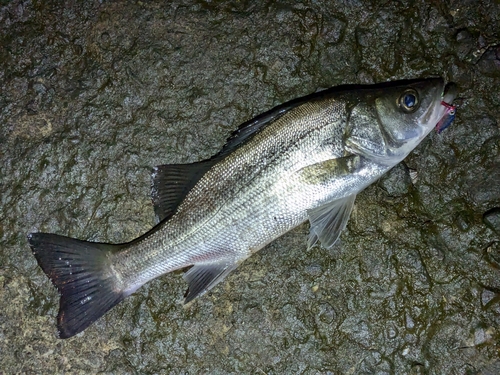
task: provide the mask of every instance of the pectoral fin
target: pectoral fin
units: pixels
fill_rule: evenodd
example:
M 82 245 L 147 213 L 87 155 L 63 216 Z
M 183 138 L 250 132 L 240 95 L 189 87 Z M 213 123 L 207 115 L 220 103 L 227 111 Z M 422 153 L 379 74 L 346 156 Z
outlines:
M 206 263 L 196 264 L 183 275 L 183 277 L 189 285 L 188 290 L 186 294 L 184 303 L 187 303 L 204 294 L 220 282 L 233 270 L 237 267 L 238 263 L 235 263 L 231 260 L 224 260 L 216 263 Z
M 331 248 L 335 243 L 343 230 L 345 229 L 353 207 L 356 195 L 352 195 L 341 199 L 333 201 L 312 210 L 308 210 L 308 214 L 310 223 L 310 232 L 308 242 L 308 248 L 312 247 L 319 239 L 322 245 L 327 248 Z
M 313 164 L 302 169 L 298 173 L 301 179 L 301 182 L 309 184 L 325 186 L 333 183 L 337 183 L 340 179 L 351 177 L 357 171 L 362 167 L 362 161 L 360 156 L 356 155 L 347 155 L 347 156 L 326 160 L 319 163 Z

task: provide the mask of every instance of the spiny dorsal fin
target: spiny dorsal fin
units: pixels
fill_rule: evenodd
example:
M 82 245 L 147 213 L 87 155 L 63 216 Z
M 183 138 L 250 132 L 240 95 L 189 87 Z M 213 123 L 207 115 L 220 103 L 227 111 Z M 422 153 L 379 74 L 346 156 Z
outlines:
M 326 248 L 331 248 L 335 243 L 343 230 L 345 229 L 353 207 L 356 195 L 352 195 L 341 199 L 333 201 L 307 212 L 309 217 L 310 225 L 310 232 L 308 242 L 308 248 L 312 247 L 319 239 L 322 245 Z
M 157 166 L 153 169 L 152 178 L 152 199 L 156 216 L 159 221 L 165 220 L 174 214 L 178 206 L 187 194 L 205 173 L 216 163 L 221 159 L 218 158 L 212 159 L 190 164 L 168 164 Z
M 276 120 L 293 107 L 286 107 L 281 105 L 250 120 L 240 125 L 237 130 L 235 130 L 227 140 L 226 143 L 217 155 L 220 156 L 227 156 L 230 152 L 234 150 L 251 138 L 268 124 Z
M 291 110 L 309 101 L 323 98 L 328 93 L 328 89 L 324 91 L 318 92 L 299 98 L 294 99 L 277 106 L 270 110 L 257 116 L 250 120 L 240 125 L 236 131 L 229 137 L 226 143 L 217 155 L 218 156 L 227 156 L 232 151 L 237 148 L 250 139 L 257 133 L 274 121 L 275 121 Z

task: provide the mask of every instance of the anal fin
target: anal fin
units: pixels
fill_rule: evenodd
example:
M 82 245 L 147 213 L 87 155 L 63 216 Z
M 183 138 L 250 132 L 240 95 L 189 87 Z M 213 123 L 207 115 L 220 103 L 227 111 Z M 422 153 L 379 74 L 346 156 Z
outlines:
M 312 247 L 315 243 L 319 240 L 324 247 L 331 248 L 335 243 L 346 226 L 352 210 L 356 196 L 355 194 L 341 199 L 330 202 L 307 212 L 309 217 L 310 225 L 310 232 L 308 242 L 308 248 Z
M 200 263 L 196 264 L 183 275 L 183 277 L 189 285 L 188 290 L 186 294 L 184 303 L 187 303 L 204 294 L 211 289 L 226 277 L 230 272 L 236 268 L 238 264 L 230 260 L 224 260 L 216 263 Z

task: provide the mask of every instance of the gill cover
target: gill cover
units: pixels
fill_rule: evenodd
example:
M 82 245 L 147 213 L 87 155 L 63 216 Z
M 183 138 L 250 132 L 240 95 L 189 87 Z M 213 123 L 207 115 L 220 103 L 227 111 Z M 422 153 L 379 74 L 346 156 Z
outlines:
M 344 138 L 345 145 L 348 152 L 364 156 L 371 160 L 387 165 L 395 164 L 405 158 L 433 128 L 436 124 L 437 113 L 440 105 L 444 83 L 443 79 L 429 79 L 431 80 L 418 81 L 401 86 L 385 87 L 369 90 L 362 90 L 358 93 L 357 102 L 351 110 Z

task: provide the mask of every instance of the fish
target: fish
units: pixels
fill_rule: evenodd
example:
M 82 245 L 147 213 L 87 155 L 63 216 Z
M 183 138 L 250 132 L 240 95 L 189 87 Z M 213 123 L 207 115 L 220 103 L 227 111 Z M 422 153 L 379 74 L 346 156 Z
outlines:
M 347 224 L 357 194 L 374 182 L 408 155 L 448 113 L 448 108 L 441 103 L 452 103 L 456 94 L 441 77 L 366 85 L 346 85 L 335 87 L 286 102 L 244 123 L 230 136 L 220 152 L 209 159 L 189 164 L 167 164 L 154 167 L 152 175 L 152 200 L 158 223 L 148 232 L 129 242 L 119 244 L 97 243 L 50 233 L 35 232 L 28 234 L 28 242 L 39 265 L 58 290 L 60 298 L 57 326 L 59 339 L 69 338 L 81 332 L 121 301 L 151 280 L 175 270 L 184 269 L 183 277 L 189 286 L 183 303 L 189 303 L 213 288 L 248 257 L 282 235 L 308 220 L 311 225 L 306 247 L 311 248 L 319 241 L 324 248 L 332 248 Z

